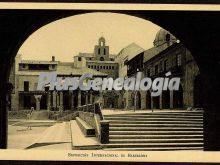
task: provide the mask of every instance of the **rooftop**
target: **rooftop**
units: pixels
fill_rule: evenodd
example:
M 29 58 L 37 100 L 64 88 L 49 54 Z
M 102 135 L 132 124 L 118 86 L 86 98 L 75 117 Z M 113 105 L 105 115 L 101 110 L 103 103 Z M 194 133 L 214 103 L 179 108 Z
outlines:
M 128 55 L 128 60 L 132 59 L 134 57 L 144 51 L 144 49 L 135 43 L 132 43 L 130 44 L 121 50 L 118 55 L 122 54 L 126 54 L 127 57 Z
M 144 62 L 148 61 L 161 52 L 169 47 L 167 43 L 165 43 L 161 45 L 156 47 L 153 47 L 145 51 L 144 52 L 144 57 L 143 62 Z

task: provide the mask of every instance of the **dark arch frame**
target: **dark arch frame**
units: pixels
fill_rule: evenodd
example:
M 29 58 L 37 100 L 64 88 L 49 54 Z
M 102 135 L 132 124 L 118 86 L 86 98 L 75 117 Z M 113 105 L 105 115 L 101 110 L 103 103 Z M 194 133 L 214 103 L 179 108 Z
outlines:
M 205 87 L 204 91 L 210 95 L 205 96 L 206 102 L 204 117 L 204 146 L 205 150 L 220 150 L 220 122 L 219 118 L 220 114 L 216 107 L 219 107 L 220 75 L 220 64 L 219 66 L 220 59 L 219 54 L 220 50 L 220 46 L 218 45 L 220 36 L 220 26 L 219 22 L 220 12 L 195 11 L 130 11 L 126 10 L 122 11 L 114 10 L 115 11 L 107 10 L 103 12 L 110 12 L 126 14 L 149 20 L 169 31 L 179 39 L 190 50 L 200 69 L 201 77 Z M 10 67 L 18 50 L 23 43 L 34 31 L 47 24 L 56 20 L 70 16 L 84 13 L 97 12 L 94 10 L 87 10 L 82 11 L 78 10 L 0 10 L 0 17 L 1 25 L 0 30 L 0 40 L 1 44 L 0 51 L 0 68 L 2 72 L 0 72 L 0 133 L 1 131 L 0 140 L 0 148 L 6 148 L 7 144 L 7 108 L 6 97 L 10 85 L 7 85 L 9 75 Z

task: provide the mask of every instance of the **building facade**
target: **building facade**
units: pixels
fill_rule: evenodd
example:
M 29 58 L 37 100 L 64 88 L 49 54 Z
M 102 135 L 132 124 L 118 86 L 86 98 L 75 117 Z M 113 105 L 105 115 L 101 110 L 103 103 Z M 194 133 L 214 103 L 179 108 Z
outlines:
M 11 110 L 18 110 L 29 109 L 33 107 L 38 110 L 57 110 L 61 111 L 66 110 L 74 110 L 78 106 L 92 103 L 99 100 L 102 104 L 103 108 L 132 109 L 172 109 L 194 107 L 202 107 L 204 101 L 201 94 L 202 86 L 200 79 L 199 70 L 197 65 L 191 54 L 183 44 L 178 41 L 174 36 L 162 28 L 156 35 L 152 48 L 145 50 L 136 44 L 132 43 L 120 51 L 117 55 L 111 54 L 109 47 L 106 43 L 105 38 L 100 37 L 97 45 L 94 46 L 94 53 L 80 53 L 74 57 L 73 62 L 64 62 L 56 61 L 54 56 L 50 61 L 34 61 L 22 60 L 20 55 L 17 55 L 14 66 L 12 66 L 10 80 L 15 87 L 11 96 Z M 171 77 L 180 77 L 181 81 L 180 89 L 177 91 L 163 91 L 161 95 L 157 97 L 151 97 L 150 91 L 101 91 L 97 92 L 93 91 L 82 91 L 78 90 L 72 91 L 50 91 L 46 88 L 42 91 L 36 91 L 39 75 L 43 72 L 56 72 L 59 77 L 78 77 L 86 73 L 92 73 L 96 77 L 111 77 L 114 79 L 118 77 L 125 78 L 135 76 L 139 72 L 143 72 L 142 77 L 149 77 L 153 79 L 157 77 L 165 77 L 165 73 L 171 72 Z
M 180 77 L 180 86 L 178 91 L 163 91 L 161 95 L 156 97 L 151 97 L 150 91 L 138 91 L 136 100 L 138 109 L 174 109 L 194 107 L 203 107 L 202 90 L 202 85 L 200 80 L 199 82 L 199 69 L 196 63 L 188 49 L 181 43 L 171 34 L 167 30 L 161 29 L 157 34 L 154 43 L 154 47 L 143 52 L 138 55 L 129 61 L 128 62 L 128 76 L 133 76 L 139 71 L 143 72 L 143 77 L 149 77 L 153 79 L 160 77 L 166 77 L 165 74 L 169 72 L 172 74 L 168 78 L 176 77 Z M 133 97 L 134 100 L 134 96 L 129 96 Z

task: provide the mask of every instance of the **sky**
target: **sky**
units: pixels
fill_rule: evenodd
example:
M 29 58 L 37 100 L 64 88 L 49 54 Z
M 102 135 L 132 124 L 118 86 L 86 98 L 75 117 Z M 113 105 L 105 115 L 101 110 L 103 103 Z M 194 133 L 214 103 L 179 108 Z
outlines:
M 32 34 L 23 44 L 19 50 L 17 54 L 21 54 L 23 60 L 51 60 L 51 56 L 55 56 L 56 60 L 65 62 L 69 62 L 73 61 L 73 56 L 77 55 L 80 52 L 84 52 L 93 53 L 94 49 L 94 46 L 98 44 L 98 39 L 102 36 L 105 38 L 106 42 L 110 49 L 110 54 L 118 54 L 120 51 L 122 49 L 133 42 L 145 49 L 151 48 L 153 45 L 153 41 L 157 32 L 161 28 L 149 21 L 136 17 L 123 14 L 111 13 L 88 13 L 69 17 L 55 21 L 44 26 L 39 29 Z

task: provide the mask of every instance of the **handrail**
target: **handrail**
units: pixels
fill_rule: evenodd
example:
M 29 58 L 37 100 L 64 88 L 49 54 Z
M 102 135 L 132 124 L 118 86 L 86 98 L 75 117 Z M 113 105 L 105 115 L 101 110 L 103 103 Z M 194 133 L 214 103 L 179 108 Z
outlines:
M 94 104 L 90 104 L 79 106 L 77 108 L 78 111 L 89 112 L 93 113 L 94 114 L 98 114 L 99 115 L 101 120 L 103 120 L 103 117 L 101 109 L 101 104 L 100 103 L 96 103 Z

